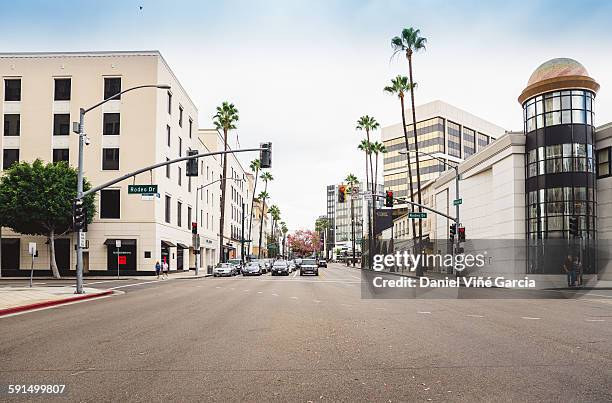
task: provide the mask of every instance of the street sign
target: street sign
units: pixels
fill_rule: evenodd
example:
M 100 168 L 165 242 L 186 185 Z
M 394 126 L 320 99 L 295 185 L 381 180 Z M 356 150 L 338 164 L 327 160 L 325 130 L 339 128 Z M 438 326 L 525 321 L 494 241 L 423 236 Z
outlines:
M 158 185 L 128 185 L 128 194 L 154 194 L 158 193 Z
M 124 255 L 119 255 L 118 258 L 118 264 L 121 265 L 125 265 L 127 261 L 127 257 Z
M 29 242 L 28 247 L 29 255 L 34 256 L 36 255 L 37 245 L 35 242 Z
M 116 255 L 131 255 L 132 253 L 128 251 L 114 251 L 113 254 Z
M 462 199 L 456 199 L 453 201 L 453 205 L 455 206 L 463 204 L 462 203 Z
M 120 248 L 122 244 L 121 241 L 122 240 L 117 239 L 116 241 L 115 239 L 115 244 L 116 248 Z
M 408 215 L 409 218 L 414 219 L 423 219 L 427 218 L 427 213 L 425 212 L 409 212 Z
M 79 245 L 80 248 L 85 248 L 86 246 L 86 233 L 84 232 L 80 232 Z

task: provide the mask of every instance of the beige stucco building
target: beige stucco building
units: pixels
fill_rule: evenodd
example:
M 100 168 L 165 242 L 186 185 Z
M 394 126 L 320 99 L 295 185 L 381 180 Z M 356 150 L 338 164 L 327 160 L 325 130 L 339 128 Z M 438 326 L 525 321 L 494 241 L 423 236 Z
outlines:
M 198 110 L 160 53 L 156 51 L 133 52 L 43 53 L 0 54 L 0 72 L 3 78 L 1 111 L 6 127 L 0 139 L 2 150 L 2 169 L 8 168 L 13 161 L 32 161 L 38 158 L 49 162 L 64 160 L 76 168 L 78 153 L 78 136 L 72 132 L 72 123 L 79 120 L 79 108 L 91 106 L 123 89 L 146 84 L 170 84 L 171 90 L 148 88 L 122 94 L 120 99 L 111 101 L 86 114 L 85 129 L 89 142 L 84 151 L 85 176 L 92 184 L 97 185 L 148 165 L 186 155 L 187 150 L 216 151 L 219 146 L 216 132 L 198 131 Z M 191 222 L 198 221 L 201 253 L 200 267 L 211 268 L 219 259 L 219 183 L 201 187 L 221 177 L 221 157 L 205 157 L 199 161 L 199 176 L 190 178 L 185 175 L 186 163 L 182 162 L 146 173 L 103 190 L 96 197 L 96 215 L 87 232 L 88 247 L 84 259 L 85 272 L 92 273 L 116 272 L 116 240 L 121 240 L 121 252 L 127 253 L 126 264 L 121 266 L 121 273 L 152 272 L 157 260 L 167 259 L 172 270 L 185 270 L 195 267 Z M 49 262 L 45 237 L 20 236 L 3 227 L 2 232 L 2 267 L 4 276 L 29 266 L 28 242 L 37 242 L 40 253 L 35 263 L 36 269 L 49 269 Z M 234 210 L 249 198 L 244 171 L 233 155 L 227 172 L 242 180 L 229 190 L 226 209 L 228 242 L 235 243 L 236 227 L 240 214 Z M 61 273 L 69 273 L 75 266 L 74 238 L 69 234 L 56 241 L 57 260 Z M 158 184 L 158 194 L 151 198 L 127 193 L 130 184 Z

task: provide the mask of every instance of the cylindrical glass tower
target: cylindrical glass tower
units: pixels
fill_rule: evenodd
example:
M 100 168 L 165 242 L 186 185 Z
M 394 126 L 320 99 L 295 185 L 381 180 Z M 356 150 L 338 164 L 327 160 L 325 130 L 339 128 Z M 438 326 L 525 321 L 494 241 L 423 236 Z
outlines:
M 599 84 L 589 76 L 587 70 L 575 60 L 564 58 L 548 60 L 537 68 L 531 76 L 526 87 L 518 99 L 523 108 L 524 130 L 526 137 L 526 224 L 528 251 L 528 261 L 527 274 L 562 274 L 564 259 L 568 256 L 578 257 L 582 264 L 584 274 L 596 274 L 595 242 L 596 238 L 596 182 L 593 145 L 594 145 L 593 106 Z

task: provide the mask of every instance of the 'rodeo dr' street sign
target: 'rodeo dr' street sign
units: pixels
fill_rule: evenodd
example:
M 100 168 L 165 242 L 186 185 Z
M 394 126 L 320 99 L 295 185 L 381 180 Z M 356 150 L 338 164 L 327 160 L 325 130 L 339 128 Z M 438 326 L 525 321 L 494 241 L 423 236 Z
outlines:
M 154 194 L 158 193 L 158 185 L 128 185 L 128 194 Z

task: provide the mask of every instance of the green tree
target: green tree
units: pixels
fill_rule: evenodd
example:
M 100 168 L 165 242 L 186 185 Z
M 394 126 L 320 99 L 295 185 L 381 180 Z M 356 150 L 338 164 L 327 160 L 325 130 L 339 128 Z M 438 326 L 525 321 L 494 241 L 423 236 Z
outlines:
M 23 162 L 14 165 L 6 171 L 0 179 L 0 215 L 3 225 L 20 234 L 44 236 L 48 238 L 50 257 L 50 268 L 55 278 L 60 278 L 55 257 L 55 239 L 72 231 L 72 206 L 76 197 L 77 177 L 77 171 L 64 162 L 54 164 L 50 163 L 45 163 L 37 159 L 33 163 Z M 87 210 L 87 222 L 91 222 L 95 212 L 94 195 L 89 195 L 84 200 L 84 205 Z M 92 186 L 85 180 L 84 185 L 85 191 Z
M 384 87 L 384 91 L 393 94 L 397 94 L 400 101 L 402 119 L 402 123 L 405 145 L 407 152 L 406 154 L 409 184 L 410 193 L 409 191 L 410 200 L 413 204 L 415 202 L 414 195 L 414 190 L 412 170 L 409 141 L 407 130 L 404 101 L 406 92 L 410 91 L 413 87 L 413 85 L 408 82 L 408 77 L 399 75 L 397 77 L 391 80 L 391 85 Z M 412 224 L 412 230 L 413 238 L 416 238 L 416 227 L 415 220 L 411 220 Z M 414 205 L 410 205 L 413 212 L 414 210 Z M 415 82 L 414 86 L 417 86 Z M 418 167 L 417 169 L 417 175 L 418 173 Z
M 272 221 L 271 226 L 271 235 L 274 240 L 275 238 L 275 242 L 276 244 L 276 239 L 277 225 L 280 220 L 280 210 L 277 205 L 272 205 L 268 210 L 271 216 Z
M 288 231 L 288 226 L 287 228 L 286 222 L 282 221 L 281 224 L 281 231 L 283 238 L 282 243 L 283 249 L 283 257 L 285 258 L 287 257 L 286 250 L 286 239 Z
M 213 123 L 216 129 L 223 131 L 224 147 L 224 151 L 228 151 L 228 142 L 227 140 L 229 131 L 237 128 L 236 123 L 239 119 L 238 111 L 233 104 L 224 101 L 221 106 L 217 107 L 215 116 L 213 118 Z M 224 238 L 225 207 L 226 203 L 226 187 L 227 161 L 228 155 L 223 153 L 223 168 L 221 186 L 220 231 L 219 229 L 220 239 L 220 247 L 221 249 L 219 255 L 220 262 L 224 261 L 225 256 L 223 252 Z
M 263 225 L 265 209 L 266 200 L 270 197 L 266 189 L 259 194 L 257 198 L 261 203 L 262 207 L 261 208 L 260 227 L 258 243 L 258 258 L 261 258 L 262 239 L 263 235 Z M 267 189 L 267 184 L 268 180 L 264 180 L 266 184 L 265 188 Z M 265 172 L 264 175 L 269 173 Z M 263 174 L 262 179 L 263 181 Z
M 394 50 L 394 55 L 399 53 L 404 52 L 408 61 L 412 112 L 412 121 L 414 140 L 415 144 L 417 176 L 418 203 L 421 204 L 420 160 L 417 136 L 417 128 L 414 91 L 415 85 L 413 78 L 413 64 L 412 57 L 414 53 L 425 49 L 427 39 L 420 36 L 420 30 L 411 27 L 402 29 L 401 35 L 392 38 L 391 43 Z M 419 240 L 422 240 L 422 221 L 419 219 Z M 422 211 L 421 206 L 418 211 Z
M 260 167 L 261 169 L 261 164 L 259 159 L 256 159 L 250 162 L 250 169 L 254 174 L 255 179 L 254 184 L 251 204 L 248 236 L 249 240 L 252 240 L 252 224 L 254 217 L 254 211 L 253 211 L 257 186 Z M 249 250 L 252 251 L 252 242 L 249 242 Z

